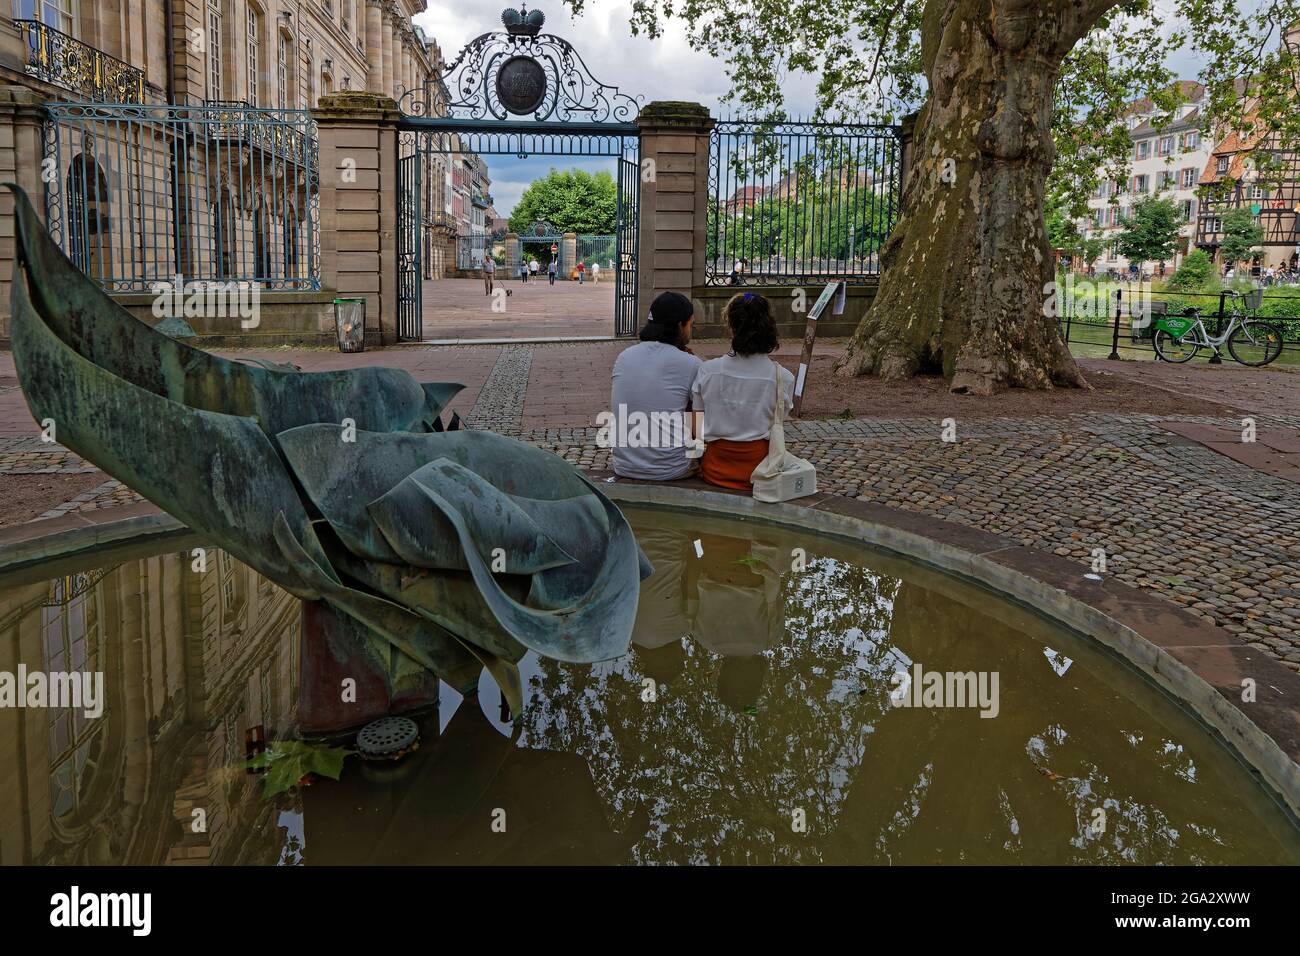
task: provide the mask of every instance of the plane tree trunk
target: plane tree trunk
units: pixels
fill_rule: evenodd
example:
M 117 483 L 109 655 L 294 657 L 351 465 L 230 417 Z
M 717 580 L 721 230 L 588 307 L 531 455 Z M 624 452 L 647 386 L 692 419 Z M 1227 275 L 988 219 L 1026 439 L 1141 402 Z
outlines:
M 878 294 L 837 366 L 840 375 L 876 374 L 888 380 L 941 370 L 955 392 L 989 394 L 1010 387 L 1087 386 L 1062 337 L 1056 319 L 1045 314 L 1046 286 L 1056 274 L 1044 220 L 1044 186 L 1055 157 L 1051 129 L 1054 88 L 1065 54 L 1118 0 L 928 0 L 923 21 L 923 58 L 930 93 L 915 126 L 911 164 L 904 184 L 900 217 L 881 254 L 882 274 Z

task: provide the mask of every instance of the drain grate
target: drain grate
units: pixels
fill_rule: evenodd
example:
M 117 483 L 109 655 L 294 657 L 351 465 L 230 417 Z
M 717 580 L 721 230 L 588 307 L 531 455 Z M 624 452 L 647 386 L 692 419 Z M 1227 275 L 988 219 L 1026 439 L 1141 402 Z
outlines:
M 418 745 L 418 727 L 414 721 L 405 717 L 385 717 L 364 726 L 358 733 L 356 740 L 358 751 L 363 758 L 375 760 L 395 760 Z

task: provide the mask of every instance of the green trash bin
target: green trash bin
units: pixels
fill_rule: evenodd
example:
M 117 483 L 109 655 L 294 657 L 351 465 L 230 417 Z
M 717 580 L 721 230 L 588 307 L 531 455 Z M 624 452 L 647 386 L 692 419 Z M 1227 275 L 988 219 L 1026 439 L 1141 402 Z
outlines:
M 334 303 L 337 341 L 340 352 L 349 353 L 364 351 L 365 317 L 366 300 L 362 298 L 335 298 Z

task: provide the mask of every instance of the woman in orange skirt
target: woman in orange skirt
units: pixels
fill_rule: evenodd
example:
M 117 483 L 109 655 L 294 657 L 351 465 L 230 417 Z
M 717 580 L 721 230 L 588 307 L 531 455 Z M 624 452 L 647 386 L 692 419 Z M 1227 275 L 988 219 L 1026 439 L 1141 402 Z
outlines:
M 776 390 L 773 379 L 779 367 L 786 412 L 792 408 L 794 376 L 767 357 L 780 345 L 769 302 L 760 294 L 746 293 L 732 297 L 723 311 L 732 333 L 731 352 L 701 365 L 692 389 L 692 408 L 701 423 L 697 432 L 706 444 L 700 464 L 702 478 L 713 485 L 745 491 L 752 491 L 751 474 L 768 453 L 768 440 L 775 411 Z

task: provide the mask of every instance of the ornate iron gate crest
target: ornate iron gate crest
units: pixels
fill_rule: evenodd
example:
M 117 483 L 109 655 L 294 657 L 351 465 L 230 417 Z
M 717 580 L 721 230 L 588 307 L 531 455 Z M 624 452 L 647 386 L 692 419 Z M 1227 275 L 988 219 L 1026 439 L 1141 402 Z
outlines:
M 528 116 L 538 121 L 614 123 L 634 121 L 640 107 L 636 100 L 614 86 L 598 81 L 569 42 L 557 36 L 540 32 L 545 19 L 541 10 L 506 9 L 501 16 L 506 30 L 482 34 L 468 44 L 434 86 L 407 91 L 398 102 L 403 112 L 413 116 L 431 115 L 442 106 L 442 115 L 454 118 L 485 120 Z

